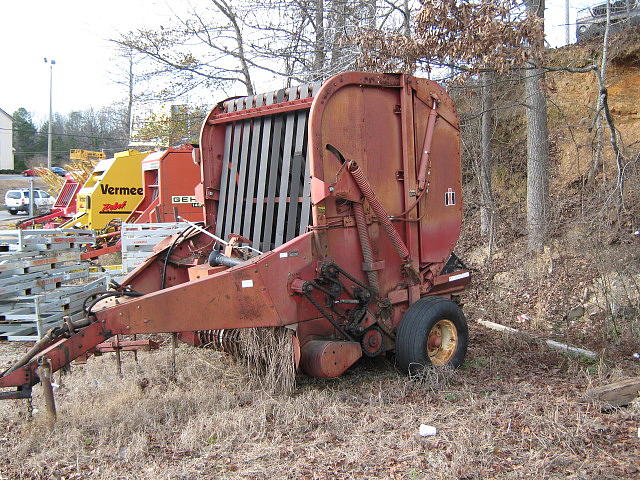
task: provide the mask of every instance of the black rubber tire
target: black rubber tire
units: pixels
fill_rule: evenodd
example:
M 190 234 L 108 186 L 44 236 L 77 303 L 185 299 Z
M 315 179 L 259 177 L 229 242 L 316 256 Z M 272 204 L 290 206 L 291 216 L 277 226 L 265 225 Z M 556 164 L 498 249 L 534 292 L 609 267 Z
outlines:
M 444 366 L 455 368 L 459 367 L 463 362 L 466 354 L 468 342 L 468 329 L 466 319 L 462 311 L 457 304 L 446 298 L 435 296 L 429 296 L 421 299 L 412 305 L 405 313 L 397 330 L 395 343 L 396 363 L 399 368 L 410 374 L 416 374 L 432 365 L 427 352 L 427 339 L 432 328 L 439 320 L 446 319 L 450 320 L 456 328 L 457 338 L 456 350 L 451 358 Z
M 9 210 L 10 215 L 15 215 L 19 212 L 18 211 L 14 210 Z

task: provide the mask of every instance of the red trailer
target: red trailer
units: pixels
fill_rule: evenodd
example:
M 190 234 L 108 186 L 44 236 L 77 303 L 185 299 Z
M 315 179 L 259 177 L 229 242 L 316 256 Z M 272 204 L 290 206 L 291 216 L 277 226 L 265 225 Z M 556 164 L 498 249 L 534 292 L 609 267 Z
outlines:
M 194 195 L 195 187 L 200 181 L 200 172 L 192 157 L 193 145 L 185 144 L 180 146 L 149 154 L 142 162 L 142 170 L 144 189 L 144 198 L 127 219 L 125 223 L 160 223 L 175 221 L 178 215 L 190 221 L 197 222 L 203 220 L 203 212 L 202 205 L 197 202 Z
M 87 319 L 77 323 L 68 322 L 52 332 L 0 378 L 0 387 L 18 387 L 17 391 L 1 393 L 4 398 L 26 397 L 38 379 L 36 366 L 43 363 L 56 370 L 115 334 L 178 332 L 194 342 L 230 341 L 235 328 L 287 326 L 295 332 L 291 340 L 297 348 L 300 368 L 310 376 L 337 377 L 360 358 L 395 351 L 397 366 L 407 371 L 418 371 L 430 365 L 456 367 L 462 363 L 467 349 L 467 324 L 456 297 L 470 281 L 470 272 L 451 254 L 461 231 L 462 199 L 458 116 L 450 96 L 435 82 L 411 76 L 352 72 L 334 76 L 322 84 L 283 89 L 275 92 L 223 101 L 214 108 L 203 124 L 200 146 L 193 154 L 201 169 L 202 181 L 196 192 L 197 201 L 204 204 L 206 229 L 194 226 L 166 241 L 163 248 L 125 278 L 119 290 L 106 293 L 128 300 L 95 313 L 89 305 Z
M 142 199 L 125 221 L 125 223 L 163 223 L 177 221 L 181 218 L 194 222 L 203 222 L 203 206 L 197 202 L 194 195 L 195 187 L 200 181 L 200 174 L 199 167 L 194 163 L 192 154 L 193 147 L 190 143 L 151 153 L 142 160 L 142 179 L 144 191 Z M 99 244 L 94 248 L 88 248 L 82 255 L 82 259 L 90 259 L 121 250 L 120 230 L 98 236 Z

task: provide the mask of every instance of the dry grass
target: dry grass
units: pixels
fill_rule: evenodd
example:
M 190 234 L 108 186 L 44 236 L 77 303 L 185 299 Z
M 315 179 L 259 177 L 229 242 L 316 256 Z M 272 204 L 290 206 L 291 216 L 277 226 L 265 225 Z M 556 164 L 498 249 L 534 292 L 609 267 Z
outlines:
M 396 479 L 447 478 L 638 478 L 638 407 L 622 409 L 606 414 L 576 400 L 591 383 L 601 383 L 620 375 L 620 371 L 604 365 L 584 365 L 550 352 L 507 341 L 497 333 L 488 333 L 472 328 L 472 347 L 464 368 L 439 378 L 411 381 L 396 372 L 389 360 L 367 360 L 337 380 L 300 378 L 297 390 L 290 396 L 275 396 L 252 386 L 244 365 L 218 353 L 182 346 L 178 349 L 179 381 L 169 382 L 168 349 L 140 355 L 140 369 L 126 356 L 126 374 L 123 380 L 117 378 L 112 356 L 91 359 L 87 365 L 75 367 L 58 394 L 59 422 L 49 431 L 42 413 L 36 413 L 31 423 L 20 417 L 26 406 L 16 401 L 0 403 L 3 421 L 0 433 L 0 478 L 130 479 L 255 478 L 389 478 Z M 419 438 L 417 432 L 420 422 L 438 427 L 436 437 Z M 42 401 L 37 394 L 33 404 L 40 409 Z

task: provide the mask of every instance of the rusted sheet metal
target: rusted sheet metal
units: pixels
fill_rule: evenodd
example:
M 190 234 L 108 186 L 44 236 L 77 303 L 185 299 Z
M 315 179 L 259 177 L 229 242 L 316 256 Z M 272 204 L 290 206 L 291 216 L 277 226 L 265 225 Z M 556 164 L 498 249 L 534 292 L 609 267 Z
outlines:
M 49 359 L 51 367 L 51 371 L 55 372 L 75 359 L 92 350 L 99 344 L 112 336 L 111 332 L 105 329 L 101 322 L 96 322 L 84 328 L 77 333 L 69 337 L 59 339 L 50 346 L 38 354 L 26 365 L 14 371 L 6 376 L 0 377 L 0 388 L 36 383 L 38 377 L 36 373 L 39 359 L 43 357 Z
M 310 268 L 313 262 L 311 238 L 315 234 L 307 233 L 286 244 L 241 265 L 201 279 L 155 292 L 97 313 L 97 318 L 114 328 L 114 333 L 144 333 L 184 331 L 186 327 L 193 330 L 223 329 L 249 327 L 281 326 L 317 317 L 317 313 L 298 296 L 291 296 L 286 280 Z M 191 313 L 185 323 L 185 308 Z
M 190 221 L 203 221 L 202 207 L 196 200 L 194 194 L 195 187 L 200 181 L 200 172 L 198 167 L 193 161 L 193 146 L 188 143 L 177 147 L 171 147 L 165 150 L 148 155 L 142 162 L 142 169 L 144 196 L 132 213 L 127 219 L 125 223 L 161 223 L 177 221 L 175 213 Z
M 214 125 L 232 122 L 249 118 L 258 118 L 262 116 L 271 115 L 309 108 L 313 98 L 302 98 L 295 100 L 279 103 L 275 105 L 268 105 L 241 110 L 236 112 L 224 113 L 220 113 L 214 118 L 207 120 L 208 125 Z
M 362 357 L 362 350 L 360 344 L 356 342 L 312 340 L 311 340 L 301 346 L 301 353 L 300 366 L 303 371 L 309 375 L 324 378 L 334 378 L 342 374 L 358 360 Z

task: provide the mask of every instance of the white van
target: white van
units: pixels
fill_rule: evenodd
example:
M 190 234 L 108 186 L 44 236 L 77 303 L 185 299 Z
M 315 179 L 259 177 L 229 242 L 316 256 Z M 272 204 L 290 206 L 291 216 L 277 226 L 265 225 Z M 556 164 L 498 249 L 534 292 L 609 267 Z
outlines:
M 8 190 L 5 195 L 5 206 L 11 215 L 15 215 L 19 212 L 23 212 L 28 213 L 30 201 L 29 198 L 30 192 L 28 188 Z M 33 189 L 35 200 L 34 207 L 34 213 L 46 213 L 50 212 L 55 202 L 55 199 L 45 191 L 38 189 Z

